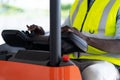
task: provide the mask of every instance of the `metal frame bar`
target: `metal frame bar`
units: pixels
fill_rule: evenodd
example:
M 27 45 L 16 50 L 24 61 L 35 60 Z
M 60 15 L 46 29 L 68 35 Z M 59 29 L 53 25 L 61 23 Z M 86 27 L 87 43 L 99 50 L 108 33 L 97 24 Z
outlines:
M 50 66 L 58 66 L 61 60 L 61 0 L 50 0 L 50 55 L 51 53 L 50 62 Z

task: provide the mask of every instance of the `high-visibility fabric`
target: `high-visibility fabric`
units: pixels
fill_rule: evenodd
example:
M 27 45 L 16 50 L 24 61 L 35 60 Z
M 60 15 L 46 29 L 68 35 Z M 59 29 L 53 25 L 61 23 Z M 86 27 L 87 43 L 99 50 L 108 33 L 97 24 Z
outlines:
M 78 31 L 79 29 L 80 31 L 83 26 L 82 32 L 88 34 L 92 35 L 96 34 L 94 35 L 101 35 L 107 37 L 111 37 L 112 40 L 112 37 L 114 37 L 116 30 L 116 18 L 118 10 L 120 7 L 120 0 L 95 0 L 90 9 L 88 12 L 88 14 L 87 11 L 88 7 L 86 6 L 88 5 L 87 0 L 76 0 L 74 3 L 70 12 L 70 20 L 72 24 L 72 26 L 78 29 Z M 88 59 L 105 60 L 111 62 L 117 65 L 120 65 L 120 58 L 118 58 L 110 56 L 105 56 L 103 55 L 108 53 L 101 50 L 95 48 L 91 46 L 88 46 L 87 54 L 88 53 L 90 53 L 91 55 L 84 56 L 81 55 L 80 58 L 83 59 Z M 71 58 L 74 58 L 72 55 Z M 86 12 L 87 14 L 87 15 L 86 17 Z M 92 54 L 96 54 L 94 55 L 92 55 Z M 79 6 L 79 10 L 78 8 Z M 83 23 L 84 21 L 84 25 Z M 90 35 L 86 35 L 88 36 Z M 78 9 L 75 9 L 76 8 Z
M 120 58 L 118 58 L 106 56 L 93 55 L 88 55 L 90 56 L 81 56 L 78 58 L 76 59 L 89 59 L 100 60 L 104 60 L 112 63 L 116 65 L 119 65 L 120 67 Z
M 98 60 L 104 60 L 112 63 L 116 65 L 119 65 L 120 67 L 120 58 L 118 56 L 117 58 L 115 57 L 106 56 L 100 55 L 94 55 L 96 54 L 92 55 L 80 55 L 79 57 L 75 56 L 72 52 L 70 55 L 69 53 L 69 57 L 72 59 L 85 59 Z
M 71 9 L 70 12 L 70 22 L 71 22 L 73 27 L 75 27 L 79 30 L 80 30 L 86 14 L 87 12 L 87 10 L 88 6 L 87 8 L 88 3 L 87 5 L 88 0 L 75 0 L 74 4 L 73 4 Z
M 85 22 L 83 28 L 83 32 L 98 34 L 102 34 L 106 36 L 114 36 L 116 29 L 116 18 L 117 12 L 119 8 L 120 4 L 119 6 L 119 0 L 95 0 L 95 1 L 90 10 L 88 14 Z
M 83 26 L 83 32 L 94 34 L 102 34 L 102 33 L 106 36 L 114 36 L 116 29 L 116 17 L 118 10 L 120 6 L 120 0 L 95 0 L 88 13 Z M 72 6 L 70 13 L 70 22 L 71 22 L 73 27 L 75 27 L 79 30 L 81 29 L 82 25 L 83 22 L 86 15 L 88 9 L 87 4 L 88 6 L 88 1 L 86 0 L 76 0 Z
M 107 52 L 100 50 L 96 48 L 89 45 L 88 46 L 87 53 L 92 54 L 106 54 Z

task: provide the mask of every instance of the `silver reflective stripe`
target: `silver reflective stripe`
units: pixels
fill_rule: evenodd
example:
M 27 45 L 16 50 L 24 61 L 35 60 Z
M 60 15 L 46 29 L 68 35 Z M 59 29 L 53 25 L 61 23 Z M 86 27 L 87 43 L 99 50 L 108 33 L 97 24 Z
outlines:
M 108 56 L 116 58 L 120 58 L 120 54 L 118 53 L 107 53 L 109 54 L 104 54 L 104 56 Z
M 76 7 L 74 12 L 72 16 L 72 25 L 74 21 L 77 14 L 79 10 L 79 8 L 83 0 L 79 0 L 77 7 Z
M 118 53 L 109 53 L 100 55 L 98 54 L 99 55 L 94 54 L 82 53 L 79 54 L 82 56 L 90 56 L 88 55 L 93 56 L 103 56 L 116 58 L 120 58 L 120 54 Z
M 103 12 L 99 26 L 98 32 L 99 32 L 103 34 L 104 36 L 106 24 L 108 15 L 111 9 L 111 8 L 115 2 L 117 0 L 110 0 L 110 1 L 105 8 Z M 100 33 L 98 33 L 98 34 L 99 34 Z

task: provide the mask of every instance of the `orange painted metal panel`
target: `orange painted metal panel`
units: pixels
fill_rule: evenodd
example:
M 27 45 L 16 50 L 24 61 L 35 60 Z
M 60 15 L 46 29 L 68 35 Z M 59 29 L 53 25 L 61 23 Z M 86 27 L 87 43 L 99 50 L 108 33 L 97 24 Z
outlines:
M 54 67 L 45 66 L 30 64 L 20 63 L 16 62 L 4 61 L 0 61 L 0 80 L 82 80 L 80 72 L 77 66 L 74 65 L 70 66 Z

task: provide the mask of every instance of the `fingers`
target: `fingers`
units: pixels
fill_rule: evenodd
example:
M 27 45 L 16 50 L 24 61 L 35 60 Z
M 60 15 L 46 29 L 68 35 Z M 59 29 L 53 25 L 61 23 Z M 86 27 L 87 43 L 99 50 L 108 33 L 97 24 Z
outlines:
M 61 28 L 61 32 L 73 32 L 72 27 L 66 26 L 65 26 Z
M 27 27 L 29 31 L 33 32 L 37 35 L 44 35 L 45 33 L 45 32 L 42 27 L 34 24 L 29 26 L 27 24 L 26 27 Z
M 27 28 L 31 27 L 27 25 L 26 25 Z
M 78 30 L 74 27 L 64 26 L 64 28 L 63 26 L 61 30 L 63 34 L 64 33 L 66 32 L 69 33 L 73 33 L 79 36 L 80 37 L 84 37 L 84 35 Z
M 26 25 L 29 31 L 32 31 L 38 28 L 38 26 L 33 24 L 34 25 L 27 26 L 29 25 Z

